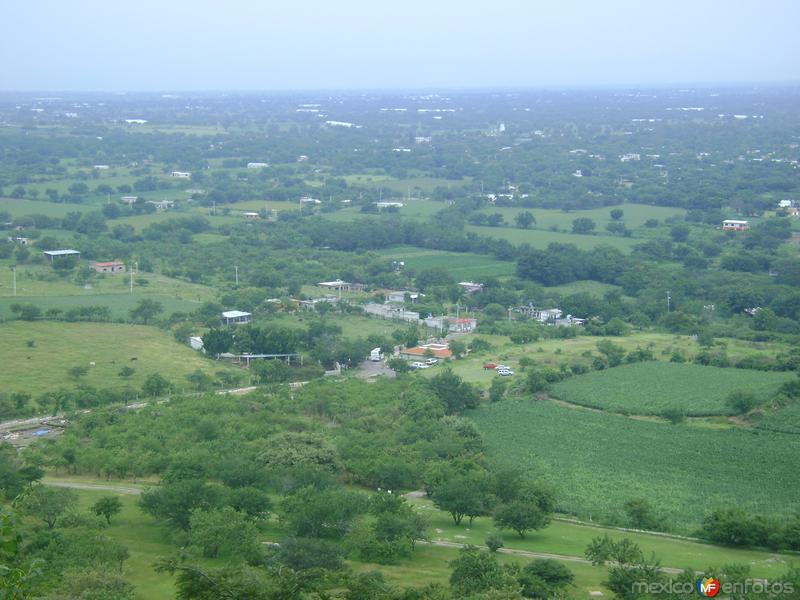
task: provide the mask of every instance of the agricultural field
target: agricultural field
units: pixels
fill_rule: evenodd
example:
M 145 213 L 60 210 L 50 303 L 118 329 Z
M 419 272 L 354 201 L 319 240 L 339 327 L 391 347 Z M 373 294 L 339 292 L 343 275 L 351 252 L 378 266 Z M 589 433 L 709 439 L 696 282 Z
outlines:
M 432 200 L 412 198 L 410 200 L 406 198 L 401 198 L 396 200 L 403 202 L 404 206 L 397 209 L 397 214 L 405 218 L 424 220 L 428 220 L 438 212 L 447 207 L 444 203 Z M 376 214 L 374 213 L 362 213 L 359 207 L 346 208 L 330 213 L 324 215 L 325 218 L 333 221 L 350 221 Z
M 73 323 L 42 321 L 34 322 L 12 321 L 0 325 L 0 365 L 0 389 L 7 392 L 24 391 L 35 395 L 64 386 L 71 386 L 78 383 L 104 388 L 140 387 L 149 374 L 158 373 L 180 387 L 187 384 L 184 376 L 198 369 L 211 374 L 218 370 L 234 369 L 226 364 L 212 361 L 175 340 L 169 333 L 147 326 L 105 323 Z M 74 366 L 90 367 L 86 375 L 75 381 L 66 374 Z M 125 366 L 134 367 L 135 373 L 126 380 L 118 376 L 118 372 Z
M 585 235 L 562 232 L 554 232 L 539 228 L 535 229 L 521 229 L 510 227 L 496 227 L 467 225 L 466 230 L 485 237 L 504 239 L 515 245 L 526 243 L 535 248 L 544 249 L 551 243 L 567 243 L 572 244 L 582 250 L 591 250 L 600 245 L 608 245 L 626 253 L 630 252 L 635 245 L 642 242 L 634 238 L 597 234 L 599 235 Z
M 634 498 L 647 498 L 659 513 L 667 518 L 677 532 L 690 533 L 699 525 L 706 511 L 732 504 L 752 514 L 790 515 L 796 510 L 796 492 L 800 483 L 800 473 L 796 468 L 796 458 L 800 450 L 800 437 L 754 432 L 740 428 L 710 429 L 637 420 L 602 412 L 564 407 L 548 401 L 507 400 L 473 411 L 470 416 L 483 434 L 490 461 L 498 466 L 523 468 L 556 486 L 560 510 L 586 518 L 620 521 L 624 502 Z
M 342 176 L 344 180 L 350 185 L 379 187 L 393 192 L 399 196 L 406 197 L 410 189 L 412 197 L 421 194 L 430 194 L 437 187 L 447 188 L 469 184 L 473 179 L 469 177 L 459 180 L 430 177 L 412 177 L 404 179 L 397 179 L 387 175 L 354 174 Z
M 586 294 L 597 297 L 603 297 L 608 291 L 617 291 L 621 289 L 620 287 L 615 285 L 591 280 L 580 280 L 556 286 L 549 286 L 544 288 L 545 290 L 556 293 L 562 296 L 567 296 L 575 294 Z
M 378 251 L 377 254 L 391 260 L 404 261 L 406 269 L 412 269 L 419 271 L 435 268 L 445 268 L 456 280 L 461 281 L 500 276 L 513 275 L 516 268 L 515 263 L 508 261 L 499 261 L 488 256 L 471 253 L 459 253 L 405 246 Z
M 784 382 L 795 377 L 794 373 L 781 373 L 706 366 L 684 363 L 652 361 L 625 365 L 572 377 L 554 385 L 550 393 L 555 397 L 571 403 L 625 414 L 648 415 L 658 415 L 667 410 L 674 409 L 690 416 L 708 416 L 734 413 L 725 403 L 726 399 L 732 392 L 740 390 L 751 392 L 766 403 Z
M 795 434 L 800 434 L 800 401 L 795 400 L 787 406 L 779 408 L 767 413 L 762 419 L 756 422 L 756 427 L 760 429 Z
M 81 204 L 59 203 L 55 203 L 44 200 L 33 200 L 4 198 L 0 198 L 0 211 L 8 212 L 12 218 L 17 218 L 28 215 L 39 214 L 55 218 L 59 218 L 63 217 L 70 212 L 84 212 L 97 208 L 90 205 Z

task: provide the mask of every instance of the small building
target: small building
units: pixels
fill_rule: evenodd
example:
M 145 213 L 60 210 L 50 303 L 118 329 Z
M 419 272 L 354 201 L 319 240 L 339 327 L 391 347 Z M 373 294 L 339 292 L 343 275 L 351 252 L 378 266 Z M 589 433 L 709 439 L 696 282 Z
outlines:
M 97 273 L 125 273 L 126 268 L 123 262 L 119 261 L 100 262 L 96 261 L 90 263 L 90 267 Z
M 419 324 L 420 320 L 420 316 L 418 312 L 405 310 L 402 306 L 397 306 L 390 304 L 368 303 L 363 306 L 364 312 L 368 315 L 383 319 L 390 320 L 401 321 L 415 324 Z
M 229 325 L 246 324 L 252 321 L 252 313 L 235 310 L 230 311 L 223 311 L 221 314 L 221 319 L 224 325 Z
M 110 166 L 105 164 L 98 164 L 100 165 L 95 165 L 92 167 L 96 170 L 109 170 L 110 168 Z
M 477 320 L 473 318 L 448 318 L 448 327 L 450 332 L 457 333 L 470 333 L 477 328 Z
M 260 218 L 260 214 L 258 212 L 248 211 L 244 211 L 240 214 L 246 219 L 253 220 L 259 219 Z
M 199 351 L 203 350 L 203 342 L 202 337 L 196 336 L 191 336 L 187 339 L 189 344 L 192 349 Z
M 249 162 L 248 161 L 247 166 L 248 169 L 252 169 L 265 168 L 269 166 L 268 163 L 262 162 Z
M 72 249 L 62 249 L 58 250 L 43 251 L 43 255 L 48 258 L 51 262 L 58 258 L 80 258 L 80 252 L 76 250 Z
M 158 201 L 148 201 L 148 203 L 154 205 L 156 209 L 161 211 L 165 211 L 174 207 L 174 201 L 172 200 L 163 199 Z
M 386 292 L 385 297 L 386 302 L 397 303 L 403 303 L 407 301 L 413 303 L 417 301 L 423 294 L 406 290 L 391 290 Z
M 9 237 L 8 240 L 10 242 L 25 246 L 29 245 L 30 241 L 29 238 L 16 236 L 18 237 Z
M 129 205 L 132 205 L 136 203 L 138 198 L 137 196 L 122 196 L 121 199 L 122 202 Z
M 459 282 L 458 285 L 462 287 L 467 293 L 474 293 L 483 290 L 483 284 L 465 281 L 466 282 Z
M 722 229 L 725 231 L 744 231 L 749 230 L 750 226 L 749 221 L 743 220 L 734 220 L 730 219 L 728 220 L 724 220 L 722 224 Z
M 405 203 L 394 201 L 381 201 L 374 203 L 378 209 L 395 208 L 399 209 L 403 207 Z
M 531 319 L 533 319 L 543 323 L 548 323 L 553 322 L 562 317 L 562 312 L 559 308 L 542 309 L 530 304 L 528 306 L 518 307 L 515 311 L 520 313 Z
M 425 357 L 431 354 L 433 358 L 443 359 L 450 359 L 453 355 L 447 344 L 437 343 L 427 343 L 414 347 L 401 350 L 400 353 L 401 357 L 408 359 L 416 359 Z
M 327 290 L 336 290 L 341 296 L 341 292 L 354 291 L 359 292 L 364 290 L 366 286 L 362 284 L 346 282 L 340 279 L 336 279 L 336 280 L 318 283 L 317 285 Z
M 298 200 L 301 205 L 318 205 L 322 202 L 318 199 L 310 197 L 302 197 Z
M 174 171 L 172 172 L 171 172 L 170 176 L 174 178 L 180 178 L 187 179 L 191 177 L 191 173 L 189 172 Z

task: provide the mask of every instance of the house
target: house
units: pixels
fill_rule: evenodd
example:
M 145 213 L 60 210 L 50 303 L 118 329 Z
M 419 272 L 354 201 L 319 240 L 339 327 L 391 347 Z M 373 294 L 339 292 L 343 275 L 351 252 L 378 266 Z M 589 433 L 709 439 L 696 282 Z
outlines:
M 340 296 L 342 291 L 363 291 L 367 287 L 363 284 L 345 282 L 337 278 L 336 280 L 317 283 L 318 286 L 328 290 L 337 290 Z
M 562 311 L 556 308 L 546 309 L 542 309 L 529 304 L 529 305 L 516 308 L 515 311 L 520 313 L 531 319 L 533 319 L 543 323 L 553 322 L 562 317 Z
M 565 326 L 583 327 L 586 323 L 587 319 L 573 317 L 572 315 L 568 315 L 564 318 L 559 318 L 554 320 L 553 324 L 558 327 Z
M 95 165 L 92 167 L 96 170 L 106 170 L 110 169 L 110 166 L 109 165 L 101 164 L 99 165 Z
M 452 357 L 452 353 L 447 344 L 437 343 L 428 343 L 410 348 L 406 348 L 400 351 L 401 357 L 408 359 L 416 359 L 424 357 L 431 354 L 436 358 L 443 359 L 448 359 Z
M 249 162 L 248 161 L 247 166 L 248 169 L 252 169 L 265 168 L 269 166 L 268 163 L 262 162 Z
M 76 250 L 70 249 L 63 249 L 59 250 L 44 251 L 43 255 L 48 258 L 51 262 L 57 258 L 80 258 L 80 252 Z
M 405 310 L 401 305 L 400 307 L 389 304 L 367 303 L 363 307 L 364 312 L 368 315 L 388 320 L 393 320 L 407 322 L 417 324 L 420 322 L 420 316 L 418 312 Z
M 406 290 L 391 290 L 386 292 L 385 297 L 386 302 L 395 303 L 403 303 L 407 301 L 406 298 L 412 303 L 416 302 L 423 294 Z
M 458 285 L 462 287 L 468 293 L 474 293 L 482 290 L 483 284 L 471 282 L 459 282 Z
M 132 205 L 136 203 L 138 198 L 137 196 L 125 196 L 121 197 L 122 202 L 129 205 Z
M 191 336 L 188 338 L 188 342 L 191 348 L 198 351 L 203 350 L 203 342 L 202 337 L 196 336 Z
M 477 320 L 473 318 L 449 318 L 448 323 L 450 332 L 459 333 L 469 333 L 473 331 L 477 328 Z
M 172 200 L 163 199 L 158 201 L 148 201 L 148 203 L 154 205 L 157 210 L 165 211 L 169 209 L 174 207 L 174 201 Z
M 402 208 L 405 204 L 401 202 L 391 201 L 380 201 L 375 203 L 375 204 L 378 209 L 391 208 Z
M 224 325 L 228 325 L 243 324 L 250 323 L 252 319 L 252 313 L 235 310 L 223 311 L 221 314 L 221 319 Z
M 748 221 L 744 220 L 734 220 L 730 219 L 723 221 L 722 228 L 725 231 L 744 231 L 749 230 L 750 226 Z
M 246 219 L 254 220 L 260 218 L 260 214 L 258 212 L 248 211 L 244 211 L 240 214 Z
M 620 161 L 622 162 L 639 161 L 640 159 L 640 154 L 636 153 L 628 153 L 620 156 Z
M 339 298 L 335 296 L 326 296 L 322 297 L 306 300 L 300 301 L 300 306 L 305 309 L 310 310 L 315 310 L 317 305 L 322 303 L 335 304 L 339 303 Z
M 170 176 L 174 178 L 180 178 L 187 179 L 191 177 L 191 173 L 189 172 L 174 171 L 172 172 L 171 172 Z
M 299 201 L 300 204 L 303 205 L 309 204 L 318 205 L 322 203 L 319 199 L 308 197 L 301 197 Z
M 9 241 L 20 245 L 27 246 L 30 242 L 29 238 L 23 237 L 9 237 L 8 240 Z
M 90 263 L 90 267 L 97 273 L 124 273 L 126 269 L 124 263 L 120 261 L 101 262 L 95 261 Z
M 795 201 L 791 199 L 784 199 L 779 202 L 779 208 L 793 208 L 795 205 Z

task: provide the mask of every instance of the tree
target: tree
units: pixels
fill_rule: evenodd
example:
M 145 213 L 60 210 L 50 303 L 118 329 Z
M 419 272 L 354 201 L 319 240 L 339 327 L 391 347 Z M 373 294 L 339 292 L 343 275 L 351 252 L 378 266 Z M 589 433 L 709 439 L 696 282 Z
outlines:
M 387 361 L 387 366 L 394 371 L 399 374 L 410 372 L 411 368 L 409 364 L 405 359 L 399 358 L 392 358 Z
M 628 517 L 630 524 L 633 528 L 645 530 L 659 530 L 663 528 L 663 522 L 656 515 L 652 505 L 646 498 L 636 498 L 626 501 L 623 507 Z
M 67 571 L 56 589 L 48 598 L 54 600 L 135 600 L 136 596 L 134 587 L 120 575 L 98 566 L 77 570 L 71 570 Z
M 233 346 L 233 335 L 229 330 L 221 329 L 210 329 L 202 338 L 204 350 L 211 356 L 218 356 L 223 353 L 228 351 Z
M 448 367 L 429 380 L 428 384 L 442 403 L 447 414 L 455 414 L 463 410 L 471 408 L 475 408 L 479 405 L 480 396 L 477 390 L 471 385 L 465 382 Z
M 457 359 L 463 356 L 466 351 L 466 346 L 463 342 L 453 339 L 449 341 L 448 346 L 454 357 Z
M 307 486 L 293 491 L 284 498 L 282 505 L 282 516 L 292 534 L 301 537 L 340 538 L 349 530 L 355 518 L 364 513 L 368 504 L 362 494 L 339 488 L 320 490 Z
M 78 365 L 80 366 L 75 366 L 71 367 L 68 371 L 69 376 L 75 380 L 77 380 L 84 376 L 88 373 L 88 367 L 83 365 Z
M 591 219 L 586 217 L 581 217 L 576 219 L 572 223 L 572 229 L 573 233 L 580 234 L 589 234 L 594 230 L 596 226 L 595 222 Z
M 140 497 L 139 506 L 146 513 L 158 519 L 166 520 L 171 526 L 182 529 L 189 529 L 192 511 L 198 508 L 207 509 L 218 508 L 223 500 L 223 489 L 219 486 L 212 486 L 199 479 L 177 481 L 146 490 Z
M 745 390 L 733 390 L 728 396 L 724 403 L 738 414 L 742 415 L 746 414 L 758 406 L 760 402 L 757 396 L 752 392 Z
M 454 598 L 471 597 L 475 594 L 488 592 L 493 590 L 510 589 L 517 587 L 514 578 L 505 570 L 500 565 L 494 554 L 480 550 L 474 546 L 465 546 L 459 552 L 459 556 L 449 564 L 451 568 L 450 585 Z
M 569 586 L 574 582 L 574 575 L 567 566 L 555 560 L 545 559 L 537 559 L 527 564 L 522 570 L 518 580 L 522 587 L 522 595 L 527 598 L 538 598 L 544 600 L 557 597 Z
M 622 209 L 613 209 L 610 211 L 610 215 L 611 219 L 615 221 L 618 221 L 623 218 L 624 212 Z
M 159 314 L 163 312 L 163 305 L 159 302 L 148 298 L 144 298 L 139 301 L 136 307 L 130 309 L 129 314 L 132 320 L 148 324 Z
M 110 526 L 111 517 L 119 513 L 122 509 L 122 502 L 117 496 L 107 496 L 99 499 L 92 505 L 91 510 L 94 514 L 104 517 Z
M 504 529 L 513 529 L 521 538 L 525 537 L 526 532 L 543 528 L 549 521 L 547 515 L 534 500 L 526 499 L 517 499 L 500 506 L 495 513 L 494 517 L 494 521 L 497 527 Z
M 502 537 L 498 532 L 493 532 L 488 535 L 485 543 L 490 552 L 497 552 L 500 548 L 504 547 L 504 542 Z
M 214 558 L 220 556 L 233 556 L 252 557 L 257 555 L 258 544 L 255 526 L 244 514 L 229 506 L 218 509 L 207 509 L 197 508 L 192 511 L 189 521 L 189 535 L 190 545 L 199 548 L 205 558 Z
M 464 517 L 468 517 L 471 525 L 475 517 L 489 515 L 494 501 L 488 474 L 478 471 L 460 475 L 454 475 L 446 479 L 433 490 L 433 503 L 441 510 L 450 513 L 455 525 L 460 525 Z
M 673 226 L 670 230 L 670 236 L 674 242 L 685 242 L 689 236 L 690 230 L 688 226 L 684 224 L 678 224 Z
M 119 378 L 128 379 L 135 373 L 135 369 L 129 366 L 124 366 L 118 373 Z
M 536 223 L 536 219 L 532 213 L 528 211 L 522 211 L 515 216 L 515 223 L 517 227 L 523 229 L 527 229 L 531 227 L 531 225 Z
M 159 374 L 154 373 L 149 375 L 148 375 L 142 387 L 142 391 L 146 396 L 156 397 L 164 395 L 171 389 L 171 383 Z
M 48 487 L 41 485 L 35 485 L 28 496 L 24 499 L 24 506 L 27 512 L 31 515 L 41 519 L 47 524 L 50 529 L 54 527 L 59 517 L 65 512 L 77 504 L 77 495 L 73 490 L 65 488 L 58 488 Z

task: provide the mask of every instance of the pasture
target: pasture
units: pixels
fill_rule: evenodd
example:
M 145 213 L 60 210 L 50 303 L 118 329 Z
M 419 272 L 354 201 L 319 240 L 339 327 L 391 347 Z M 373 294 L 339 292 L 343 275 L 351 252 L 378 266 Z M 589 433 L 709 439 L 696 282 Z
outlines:
M 733 413 L 732 409 L 725 404 L 726 399 L 732 392 L 740 390 L 753 393 L 763 402 L 767 402 L 783 382 L 794 378 L 794 374 L 705 366 L 687 363 L 677 363 L 653 361 L 623 365 L 602 371 L 596 371 L 567 379 L 554 385 L 550 395 L 571 403 L 625 414 L 648 415 L 658 415 L 669 409 L 678 410 L 689 416 L 709 416 Z
M 24 391 L 35 395 L 67 385 L 84 384 L 100 388 L 140 387 L 149 374 L 159 373 L 180 388 L 188 385 L 184 376 L 198 369 L 210 374 L 233 367 L 204 358 L 201 354 L 178 342 L 168 333 L 148 326 L 106 323 L 73 323 L 46 321 L 27 322 L 12 321 L 0 324 L 0 365 L 0 389 L 7 392 Z M 66 374 L 74 366 L 89 366 L 88 374 L 75 381 Z M 136 372 L 127 379 L 117 375 L 125 365 L 134 368 Z
M 800 474 L 796 468 L 796 458 L 800 452 L 800 437 L 756 432 L 740 428 L 712 429 L 631 419 L 602 412 L 564 407 L 548 401 L 506 400 L 469 413 L 483 435 L 489 460 L 498 466 L 522 468 L 555 486 L 560 510 L 585 518 L 594 518 L 622 522 L 623 504 L 630 499 L 647 497 L 659 514 L 665 516 L 677 532 L 690 533 L 699 525 L 705 513 L 716 508 L 734 505 L 753 514 L 787 515 L 795 513 Z
M 60 203 L 55 203 L 44 200 L 35 200 L 4 198 L 0 198 L 0 212 L 4 211 L 10 214 L 12 218 L 19 218 L 23 216 L 30 215 L 39 214 L 55 218 L 61 218 L 70 212 L 85 212 L 96 209 L 96 206 L 80 204 Z
M 609 235 L 585 235 L 562 232 L 554 232 L 539 228 L 533 229 L 520 229 L 512 227 L 496 227 L 467 225 L 466 230 L 484 237 L 503 239 L 515 245 L 526 243 L 536 249 L 544 249 L 551 243 L 565 243 L 572 244 L 582 250 L 591 250 L 600 245 L 607 245 L 615 248 L 625 253 L 629 253 L 636 244 L 641 243 L 641 240 Z
M 536 219 L 536 228 L 545 230 L 555 226 L 564 231 L 571 231 L 573 220 L 579 218 L 590 218 L 596 223 L 598 232 L 603 232 L 606 225 L 611 222 L 610 211 L 616 209 L 623 210 L 623 216 L 620 220 L 630 229 L 640 229 L 648 219 L 655 219 L 662 222 L 666 219 L 673 217 L 683 217 L 686 213 L 685 209 L 680 208 L 656 206 L 639 204 L 620 204 L 612 206 L 593 209 L 569 211 L 550 209 L 515 207 L 490 207 L 482 209 L 478 212 L 489 214 L 497 213 L 502 214 L 506 222 L 513 225 L 515 216 L 519 213 L 525 211 L 531 212 Z
M 379 251 L 378 254 L 388 259 L 405 262 L 405 268 L 420 271 L 436 268 L 444 268 L 458 281 L 472 280 L 488 277 L 494 277 L 511 275 L 515 273 L 516 266 L 514 262 L 497 260 L 489 256 L 471 253 L 459 253 L 420 248 L 411 246 L 403 246 Z

